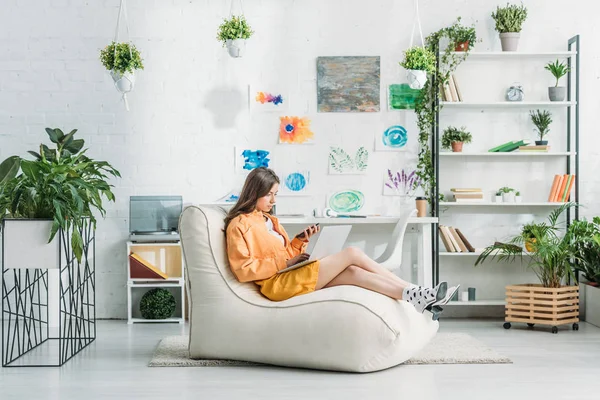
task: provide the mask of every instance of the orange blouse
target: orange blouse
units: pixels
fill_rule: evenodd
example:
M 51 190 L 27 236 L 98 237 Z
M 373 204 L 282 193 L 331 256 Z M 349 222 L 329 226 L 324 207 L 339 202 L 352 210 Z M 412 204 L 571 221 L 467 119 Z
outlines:
M 275 216 L 258 211 L 247 214 L 242 214 L 231 221 L 227 228 L 226 236 L 228 259 L 232 270 L 239 282 L 248 282 L 267 279 L 273 276 L 280 270 L 286 268 L 286 261 L 300 254 L 305 251 L 308 241 L 295 238 L 290 241 L 288 235 Z M 265 217 L 270 218 L 276 231 L 284 237 L 284 244 L 267 230 Z

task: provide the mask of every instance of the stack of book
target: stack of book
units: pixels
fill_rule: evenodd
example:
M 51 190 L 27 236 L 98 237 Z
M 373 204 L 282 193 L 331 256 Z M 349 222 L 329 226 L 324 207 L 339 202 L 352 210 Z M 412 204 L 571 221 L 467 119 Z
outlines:
M 466 238 L 458 228 L 448 226 L 440 225 L 439 230 L 440 237 L 445 247 L 447 252 L 465 252 L 463 253 L 471 252 L 475 252 L 475 249 Z
M 528 145 L 526 146 L 521 146 L 518 148 L 519 152 L 548 152 L 551 146 L 547 145 Z
M 548 202 L 565 202 L 569 201 L 570 195 L 575 182 L 575 175 L 571 174 L 566 174 L 562 175 L 555 175 L 548 199 Z
M 487 151 L 490 152 L 511 152 L 521 148 L 522 147 L 528 147 L 528 141 L 524 140 L 519 140 L 521 141 L 511 141 L 498 146 Z
M 447 83 L 443 85 L 441 92 L 441 100 L 449 102 L 459 102 L 463 100 L 455 75 L 450 75 Z
M 455 202 L 467 203 L 474 202 L 484 202 L 484 197 L 482 189 L 476 188 L 452 188 L 451 190 L 454 196 Z

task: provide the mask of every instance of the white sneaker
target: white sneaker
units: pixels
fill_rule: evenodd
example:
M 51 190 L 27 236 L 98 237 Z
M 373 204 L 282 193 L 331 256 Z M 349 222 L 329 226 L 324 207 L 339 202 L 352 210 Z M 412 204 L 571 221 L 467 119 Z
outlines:
M 448 288 L 446 282 L 441 282 L 434 288 L 423 288 L 415 286 L 405 288 L 403 294 L 403 299 L 414 305 L 418 312 L 423 313 L 425 309 L 437 302 L 442 301 L 446 296 Z
M 433 303 L 431 306 L 441 306 L 447 304 L 458 290 L 460 287 L 460 283 L 459 285 L 448 288 L 447 291 L 446 296 L 440 300 Z

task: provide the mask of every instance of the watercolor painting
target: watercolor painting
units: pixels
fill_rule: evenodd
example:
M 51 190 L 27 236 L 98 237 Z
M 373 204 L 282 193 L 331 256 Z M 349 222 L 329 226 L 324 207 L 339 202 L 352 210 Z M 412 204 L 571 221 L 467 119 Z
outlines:
M 272 88 L 261 86 L 249 86 L 249 99 L 250 107 L 253 111 L 260 112 L 278 112 L 287 111 L 289 104 L 289 97 L 286 91 L 282 90 L 274 90 Z
M 335 193 L 329 196 L 327 203 L 329 208 L 338 213 L 346 214 L 347 213 L 354 213 L 361 210 L 363 207 L 365 202 L 365 198 L 364 194 L 360 191 L 356 190 L 343 190 Z
M 267 167 L 268 169 L 271 160 L 269 156 L 271 152 L 267 150 L 261 149 L 252 149 L 239 147 L 235 147 L 235 156 L 236 170 L 240 173 L 246 173 L 256 168 L 263 167 Z
M 376 136 L 375 151 L 406 151 L 407 147 L 408 139 L 408 131 L 404 126 L 400 125 L 393 125 L 386 129 L 381 134 Z
M 383 196 L 401 196 L 412 197 L 420 184 L 420 180 L 416 173 L 416 169 L 408 170 L 403 169 L 400 171 L 396 171 L 391 169 L 387 169 L 384 176 Z
M 393 84 L 388 86 L 388 110 L 414 110 L 415 108 L 416 102 L 421 91 L 417 89 L 413 89 L 407 84 Z
M 289 173 L 283 173 L 279 175 L 280 177 L 279 196 L 306 196 L 310 195 L 309 191 L 310 191 L 311 178 L 310 171 L 306 170 L 296 170 Z
M 311 144 L 314 139 L 314 133 L 312 132 L 310 127 L 311 123 L 310 119 L 306 117 L 288 116 L 280 117 L 279 139 L 279 143 L 284 144 Z
M 329 174 L 339 175 L 340 174 L 348 174 L 352 175 L 361 174 L 366 174 L 369 161 L 369 152 L 364 146 L 359 148 L 356 152 L 350 154 L 340 147 L 331 147 L 329 155 Z
M 318 112 L 380 112 L 380 57 L 317 57 L 317 94 Z

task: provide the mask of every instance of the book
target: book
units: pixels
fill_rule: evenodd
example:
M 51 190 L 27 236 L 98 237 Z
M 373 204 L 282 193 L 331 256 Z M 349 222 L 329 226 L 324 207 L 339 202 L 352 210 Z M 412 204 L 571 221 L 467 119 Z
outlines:
M 568 196 L 569 191 L 570 193 L 570 188 L 572 187 L 573 175 L 569 175 L 567 181 L 566 186 L 565 184 L 565 189 L 560 198 L 561 203 L 562 202 L 565 202 Z
M 475 252 L 475 249 L 466 238 L 458 228 L 456 228 L 456 231 L 462 241 L 465 245 L 469 252 Z
M 482 189 L 478 188 L 451 188 L 450 190 L 455 193 L 468 192 L 481 192 L 482 194 Z
M 452 98 L 452 97 L 448 82 L 443 85 L 444 92 L 444 96 L 446 99 L 446 101 L 453 101 Z
M 130 274 L 131 278 L 158 279 L 166 279 L 169 277 L 159 269 L 146 260 L 141 257 L 135 253 L 132 252 L 129 256 L 129 260 Z
M 562 185 L 562 182 L 564 178 L 563 175 L 557 175 L 558 177 L 558 181 L 557 185 L 552 194 L 552 198 L 551 202 L 557 202 L 558 194 Z
M 455 84 L 454 80 L 452 75 L 450 75 L 448 81 L 449 79 L 449 86 L 452 97 L 452 101 L 456 102 L 460 101 L 459 100 Z
M 462 252 L 462 250 L 461 249 L 449 228 L 450 227 L 444 226 L 443 228 L 452 245 L 456 251 L 457 252 Z
M 560 175 L 555 175 L 548 198 L 548 202 L 553 202 L 554 194 L 557 189 L 560 179 Z
M 452 75 L 452 77 L 457 94 L 458 98 L 458 101 L 463 101 L 463 99 L 459 86 L 457 79 L 455 75 Z
M 519 148 L 519 151 L 548 151 L 550 148 L 551 147 L 547 145 L 541 146 L 534 145 L 536 146 L 534 146 L 528 145 L 524 146 L 520 146 Z
M 464 243 L 462 241 L 460 237 L 456 231 L 454 227 L 449 227 L 449 229 L 457 243 L 458 243 L 459 247 L 461 250 L 461 252 L 468 252 L 468 250 Z
M 498 152 L 511 152 L 526 144 L 524 140 L 521 140 L 517 142 L 513 142 L 512 144 L 502 147 Z
M 441 226 L 439 227 L 438 228 L 440 237 L 445 247 L 447 252 L 455 252 L 449 241 L 444 234 L 444 233 Z
M 564 201 L 569 201 L 571 191 L 574 185 L 576 179 L 576 175 L 572 175 L 572 178 L 569 185 L 567 189 L 566 196 L 566 197 Z
M 556 196 L 554 200 L 556 202 L 561 202 L 562 200 L 562 195 L 566 189 L 567 182 L 570 175 L 564 174 L 562 179 L 561 182 L 560 187 L 556 194 Z
M 507 146 L 513 143 L 514 143 L 514 141 L 510 141 L 510 142 L 505 143 L 488 150 L 488 152 L 498 152 L 498 150 L 505 146 Z
M 471 192 L 467 192 L 463 193 L 455 193 L 454 196 L 455 199 L 483 199 L 483 193 L 481 192 L 475 192 L 469 193 Z

